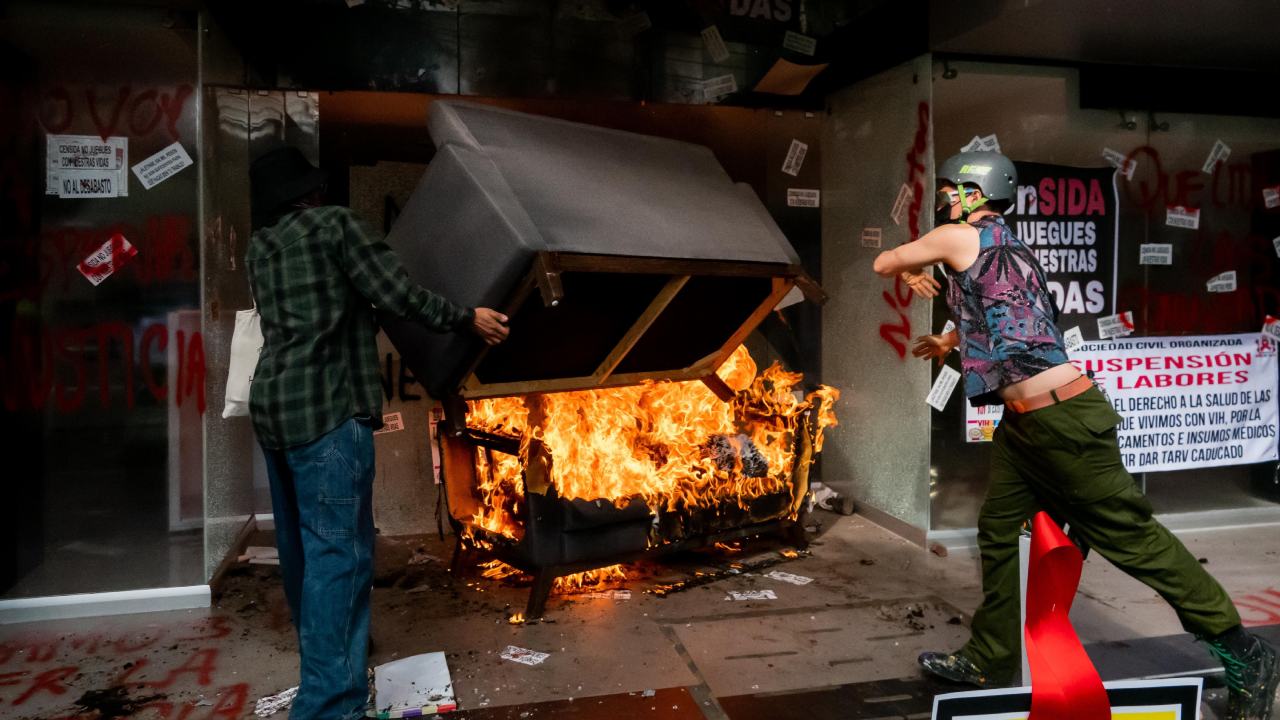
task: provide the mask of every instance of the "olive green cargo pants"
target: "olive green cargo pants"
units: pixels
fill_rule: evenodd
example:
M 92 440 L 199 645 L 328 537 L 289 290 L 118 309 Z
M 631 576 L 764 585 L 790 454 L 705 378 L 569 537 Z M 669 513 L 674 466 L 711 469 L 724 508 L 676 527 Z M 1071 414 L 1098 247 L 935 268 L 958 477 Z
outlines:
M 1020 665 L 1020 627 L 1018 537 L 1023 523 L 1040 510 L 1047 510 L 1059 523 L 1069 523 L 1072 532 L 1117 567 L 1155 590 L 1174 608 L 1185 630 L 1200 636 L 1213 636 L 1240 624 L 1240 617 L 1225 591 L 1176 537 L 1152 517 L 1152 506 L 1121 463 L 1116 430 L 1120 417 L 1096 387 L 1060 403 L 1024 415 L 1007 410 L 994 435 L 988 492 L 980 512 L 977 534 L 982 563 L 984 600 L 972 620 L 971 638 L 961 651 L 998 683 L 1011 679 Z

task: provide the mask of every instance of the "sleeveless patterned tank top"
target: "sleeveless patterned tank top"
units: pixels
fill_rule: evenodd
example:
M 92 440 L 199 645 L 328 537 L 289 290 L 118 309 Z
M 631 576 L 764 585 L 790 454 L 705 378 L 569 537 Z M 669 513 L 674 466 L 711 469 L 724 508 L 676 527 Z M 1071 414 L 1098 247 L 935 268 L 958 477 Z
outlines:
M 1062 334 L 1056 325 L 1057 312 L 1042 269 L 1031 250 L 1016 237 L 1000 216 L 986 216 L 973 224 L 980 234 L 980 249 L 974 264 L 961 272 L 944 265 L 949 281 L 946 298 L 957 327 L 966 397 L 973 406 L 1002 403 L 996 392 L 999 388 L 1025 380 L 1041 372 L 1068 362 Z

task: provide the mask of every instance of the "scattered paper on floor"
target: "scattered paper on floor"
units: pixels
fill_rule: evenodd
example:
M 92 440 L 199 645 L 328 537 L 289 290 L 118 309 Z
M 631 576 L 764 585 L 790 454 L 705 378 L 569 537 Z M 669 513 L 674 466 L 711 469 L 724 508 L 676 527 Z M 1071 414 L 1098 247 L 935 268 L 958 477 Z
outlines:
M 777 597 L 774 591 L 769 588 L 764 590 L 738 591 L 729 591 L 729 599 L 736 601 L 763 600 L 776 600 Z
M 412 656 L 374 667 L 375 703 L 375 717 L 380 720 L 415 717 L 449 712 L 456 709 L 456 701 L 450 672 L 444 652 L 432 652 Z
M 551 654 L 536 651 L 515 646 L 508 646 L 501 654 L 502 659 L 533 666 L 538 665 L 545 661 Z
M 290 707 L 298 692 L 299 687 L 294 687 L 279 693 L 259 699 L 255 705 L 254 713 L 257 717 L 266 718 Z
M 809 577 L 798 575 L 777 570 L 766 573 L 765 577 L 795 585 L 805 585 L 810 583 L 814 580 Z

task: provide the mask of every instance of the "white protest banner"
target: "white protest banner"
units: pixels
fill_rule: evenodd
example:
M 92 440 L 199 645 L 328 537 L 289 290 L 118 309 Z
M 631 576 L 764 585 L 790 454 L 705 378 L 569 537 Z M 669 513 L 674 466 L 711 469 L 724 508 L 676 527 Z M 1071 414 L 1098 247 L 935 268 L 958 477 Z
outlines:
M 862 231 L 860 240 L 862 247 L 880 248 L 882 244 L 882 229 L 878 227 L 865 227 Z
M 1093 372 L 1095 381 L 1104 388 L 1123 420 L 1118 429 L 1120 449 L 1125 466 L 1132 472 L 1162 471 L 1264 462 L 1277 459 L 1277 357 L 1272 346 L 1269 352 L 1260 333 L 1193 337 L 1136 338 L 1085 343 L 1070 360 L 1083 371 Z
M 816 208 L 820 207 L 820 191 L 816 189 L 806 189 L 788 188 L 787 193 L 787 205 L 790 207 L 801 207 Z
M 1212 173 L 1219 162 L 1225 163 L 1231 153 L 1231 149 L 1219 139 L 1215 143 L 1201 171 L 1205 173 Z
M 1209 279 L 1207 283 L 1207 292 L 1216 293 L 1234 292 L 1237 288 L 1237 279 L 1236 270 L 1223 272 Z
M 701 35 L 707 50 L 711 58 L 716 62 L 722 62 L 726 60 L 730 57 L 730 53 L 717 27 L 713 25 L 702 30 Z
M 1200 220 L 1200 208 L 1192 209 L 1179 206 L 1167 206 L 1166 223 L 1167 226 L 1187 229 L 1198 229 Z
M 1132 334 L 1135 328 L 1132 311 L 1127 311 L 1098 319 L 1099 338 L 1104 339 L 1119 337 Z
M 46 194 L 66 198 L 100 198 L 128 196 L 127 173 L 128 137 L 109 137 L 105 139 L 95 136 L 65 135 L 47 135 L 47 150 Z
M 798 140 L 793 139 L 783 164 L 781 171 L 793 176 L 797 176 L 802 166 L 807 153 L 808 145 Z
M 143 185 L 148 190 L 184 169 L 192 165 L 193 161 L 180 142 L 175 142 L 132 167 L 133 173 Z
M 1139 245 L 1140 253 L 1139 265 L 1172 265 L 1173 248 L 1172 244 L 1162 243 L 1148 243 Z
M 1199 337 L 1137 338 L 1088 342 L 1072 353 L 1071 362 L 1083 371 L 1093 372 L 1095 381 L 1102 386 L 1123 419 L 1117 433 L 1123 461 L 1129 472 L 1159 471 L 1263 462 L 1277 458 L 1277 344 L 1280 340 L 1280 319 L 1268 316 L 1262 333 Z M 989 441 L 1004 412 L 1001 405 L 966 409 L 965 436 L 968 442 Z
M 812 56 L 816 53 L 817 41 L 815 38 L 788 30 L 784 33 L 783 48 L 808 56 Z
M 959 372 L 949 366 L 943 365 L 926 399 L 927 403 L 939 411 L 943 410 L 961 376 Z

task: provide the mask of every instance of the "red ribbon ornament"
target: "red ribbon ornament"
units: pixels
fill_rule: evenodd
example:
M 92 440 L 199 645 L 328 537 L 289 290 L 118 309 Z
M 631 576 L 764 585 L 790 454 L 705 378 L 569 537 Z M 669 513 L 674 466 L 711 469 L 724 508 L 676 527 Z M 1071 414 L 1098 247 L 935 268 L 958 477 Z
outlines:
M 1038 512 L 1032 520 L 1032 536 L 1027 586 L 1024 638 L 1032 680 L 1032 704 L 1029 720 L 1111 720 L 1111 707 L 1101 679 L 1070 624 L 1069 613 L 1081 575 L 1083 557 L 1080 551 L 1045 512 Z

